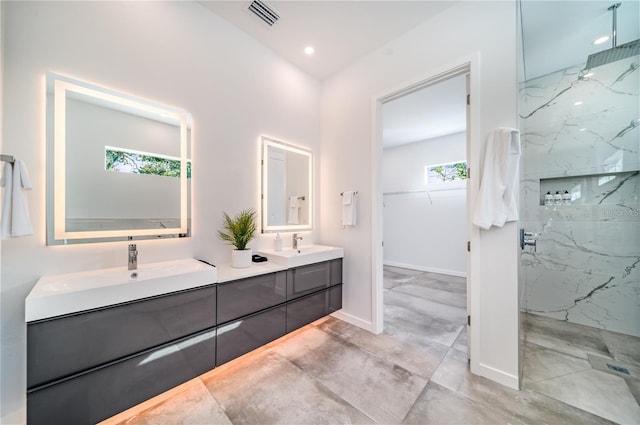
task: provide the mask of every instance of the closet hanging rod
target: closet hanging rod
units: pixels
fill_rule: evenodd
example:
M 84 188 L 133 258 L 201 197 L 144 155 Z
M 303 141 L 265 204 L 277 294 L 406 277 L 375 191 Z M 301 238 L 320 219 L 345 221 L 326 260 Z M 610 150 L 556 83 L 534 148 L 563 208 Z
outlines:
M 354 191 L 353 194 L 356 195 L 358 194 L 358 191 Z M 341 191 L 340 196 L 343 196 L 344 194 L 344 192 L 342 192 Z
M 430 191 L 424 190 L 406 190 L 404 191 L 384 192 L 383 195 L 397 195 L 404 194 L 423 193 L 427 193 Z
M 445 189 L 423 190 L 410 190 L 402 191 L 388 192 L 384 192 L 383 195 L 392 195 L 409 194 L 426 193 L 428 194 L 434 192 L 442 191 L 463 190 L 467 188 L 465 187 L 461 187 L 463 188 L 451 188 Z
M 11 155 L 0 154 L 0 161 L 3 162 L 14 163 L 15 161 L 14 157 Z

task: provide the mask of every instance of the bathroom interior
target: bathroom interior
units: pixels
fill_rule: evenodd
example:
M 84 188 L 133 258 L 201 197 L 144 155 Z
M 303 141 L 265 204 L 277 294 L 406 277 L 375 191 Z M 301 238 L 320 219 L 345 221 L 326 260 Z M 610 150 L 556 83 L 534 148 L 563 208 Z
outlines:
M 142 364 L 167 361 L 177 352 L 198 363 L 202 376 L 189 384 L 216 394 L 228 417 L 248 420 L 236 393 L 225 393 L 225 379 L 245 366 L 273 365 L 285 357 L 298 367 L 288 377 L 306 382 L 322 349 L 315 338 L 341 337 L 329 356 L 347 347 L 365 348 L 356 357 L 404 371 L 399 387 L 380 385 L 380 394 L 338 388 L 339 374 L 315 377 L 344 415 L 335 420 L 380 423 L 440 423 L 451 415 L 428 403 L 436 394 L 459 403 L 486 423 L 547 421 L 552 418 L 583 423 L 637 423 L 640 413 L 640 199 L 640 54 L 640 14 L 638 1 L 521 2 L 401 2 L 269 2 L 282 12 L 282 20 L 270 29 L 245 10 L 249 2 L 0 2 L 2 101 L 1 140 L 2 165 L 20 161 L 28 169 L 32 189 L 24 191 L 33 234 L 4 238 L 0 245 L 0 424 L 37 423 L 28 417 L 28 397 L 68 381 L 46 376 L 34 385 L 27 324 L 48 324 L 51 317 L 73 317 L 77 311 L 99 311 L 107 304 L 126 306 L 135 299 L 161 300 L 168 291 L 197 306 L 190 315 L 211 307 L 210 298 L 218 296 L 218 321 L 186 331 L 179 319 L 173 323 L 181 338 L 171 345 L 144 346 Z M 451 276 L 467 297 L 457 308 L 471 321 L 426 334 L 435 341 L 416 364 L 429 365 L 429 375 L 387 356 L 382 362 L 373 354 L 390 335 L 383 301 L 394 289 L 384 285 L 385 276 L 411 269 L 425 276 Z M 455 150 L 422 160 L 410 146 L 383 149 L 386 110 L 395 94 L 415 92 L 454 69 L 465 69 L 431 87 L 453 84 L 448 93 L 470 88 L 469 108 L 463 126 L 437 136 L 438 145 Z M 468 224 L 478 195 L 486 135 L 497 126 L 520 130 L 519 219 L 485 231 Z M 369 14 L 390 31 L 333 68 L 317 57 L 346 38 L 357 40 L 354 31 L 325 35 L 328 44 L 316 47 L 316 57 L 290 56 L 305 27 L 287 24 L 289 16 L 321 21 L 342 11 L 355 17 Z M 231 267 L 232 249 L 218 237 L 223 215 L 249 208 L 256 210 L 258 233 L 249 247 L 270 260 L 244 269 Z M 107 279 L 141 278 L 116 295 L 100 291 L 74 300 L 80 307 L 69 310 L 64 290 L 27 300 L 38 281 L 74 275 L 66 284 L 83 286 L 94 277 L 98 291 L 106 270 L 117 270 Z M 221 319 L 220 296 L 241 293 L 232 283 L 254 278 L 256 291 L 268 283 L 259 276 L 271 276 L 276 300 L 268 306 L 256 306 L 239 321 Z M 422 164 L 420 178 L 429 167 L 465 163 L 472 171 L 467 182 L 431 191 L 425 181 L 401 182 L 404 157 L 386 155 L 398 151 Z M 146 155 L 175 169 L 161 177 L 110 171 L 108 158 Z M 323 290 L 301 288 L 296 300 L 281 285 L 298 269 L 327 263 L 314 273 L 329 277 Z M 631 43 L 636 52 L 619 58 L 589 56 L 613 46 Z M 238 331 L 263 337 L 262 342 L 224 351 Z M 151 148 L 139 137 L 123 138 L 117 120 L 154 136 Z M 44 336 L 72 346 L 69 328 L 44 328 Z M 119 383 L 89 366 L 102 390 L 117 392 Z M 77 342 L 89 356 L 109 354 L 98 342 Z M 132 112 L 155 117 L 152 125 L 128 124 Z M 119 103 L 119 112 L 93 119 L 108 103 Z M 297 175 L 286 189 L 273 181 L 287 172 Z M 135 325 L 125 339 L 135 345 L 144 340 Z M 185 266 L 181 279 L 163 279 L 165 272 Z M 258 388 L 262 371 L 240 375 Z M 144 267 L 163 263 L 149 282 Z M 201 353 L 217 351 L 221 366 L 213 363 Z M 593 46 L 595 34 L 617 37 Z M 401 286 L 419 279 L 396 274 Z M 288 256 L 275 251 L 278 236 Z M 127 260 L 137 262 L 138 271 L 127 271 Z M 300 162 L 283 167 L 290 155 Z M 399 379 L 396 372 L 377 379 Z M 359 376 L 341 373 L 357 384 Z M 345 209 L 355 214 L 345 222 Z

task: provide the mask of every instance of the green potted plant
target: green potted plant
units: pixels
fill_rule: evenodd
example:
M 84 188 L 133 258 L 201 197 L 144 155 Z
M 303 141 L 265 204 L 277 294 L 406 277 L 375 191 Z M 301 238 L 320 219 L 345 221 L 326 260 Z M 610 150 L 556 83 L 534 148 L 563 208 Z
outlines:
M 232 260 L 231 265 L 235 268 L 245 268 L 251 266 L 252 253 L 251 248 L 247 247 L 248 243 L 255 237 L 256 229 L 256 212 L 252 209 L 244 209 L 238 213 L 235 217 L 231 217 L 225 212 L 223 212 L 223 230 L 218 231 L 218 237 L 236 247 L 232 252 Z

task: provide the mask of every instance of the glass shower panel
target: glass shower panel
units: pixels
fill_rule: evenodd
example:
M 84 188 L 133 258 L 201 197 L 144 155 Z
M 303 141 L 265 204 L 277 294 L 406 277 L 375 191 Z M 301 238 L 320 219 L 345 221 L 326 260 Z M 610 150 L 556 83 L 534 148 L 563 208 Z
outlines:
M 521 166 L 521 225 L 537 239 L 537 248 L 525 247 L 521 256 L 521 277 L 524 281 L 521 307 L 524 312 L 629 335 L 640 336 L 640 67 L 640 56 L 635 56 L 588 70 L 581 64 L 523 82 L 520 87 L 520 126 L 523 152 Z M 551 194 L 552 202 L 544 199 Z

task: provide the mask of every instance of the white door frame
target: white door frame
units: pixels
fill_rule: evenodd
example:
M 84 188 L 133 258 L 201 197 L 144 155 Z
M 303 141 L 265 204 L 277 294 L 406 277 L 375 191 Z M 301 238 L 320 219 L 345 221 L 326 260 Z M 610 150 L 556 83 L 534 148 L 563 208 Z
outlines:
M 383 308 L 383 231 L 382 158 L 382 104 L 423 88 L 462 74 L 469 74 L 469 91 L 471 95 L 471 102 L 468 110 L 466 135 L 467 139 L 467 159 L 468 167 L 473 170 L 467 184 L 467 219 L 468 238 L 472 247 L 479 236 L 479 232 L 471 226 L 471 220 L 474 201 L 479 188 L 477 160 L 472 154 L 471 143 L 479 139 L 477 132 L 480 127 L 478 121 L 479 89 L 479 52 L 450 66 L 439 68 L 419 79 L 399 86 L 372 97 L 372 185 L 371 189 L 372 197 L 371 209 L 372 219 L 372 311 L 371 328 L 374 333 L 381 333 L 384 327 Z M 474 370 L 479 346 L 478 324 L 479 292 L 475 284 L 475 272 L 479 271 L 478 257 L 472 251 L 467 253 L 467 283 L 468 315 L 476 318 L 476 322 L 469 329 L 468 353 L 471 360 L 472 371 Z

